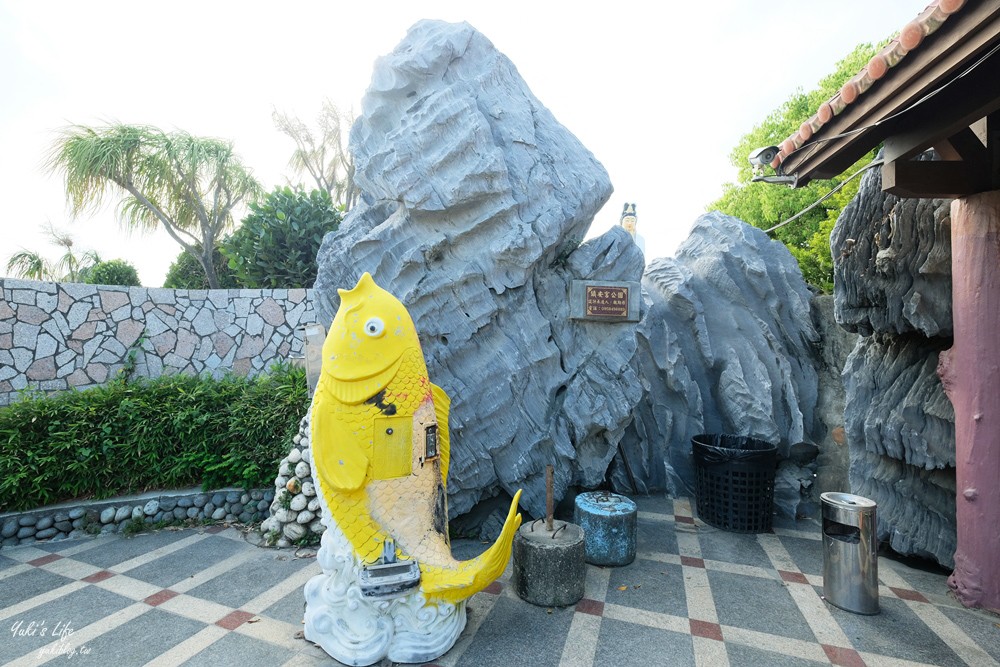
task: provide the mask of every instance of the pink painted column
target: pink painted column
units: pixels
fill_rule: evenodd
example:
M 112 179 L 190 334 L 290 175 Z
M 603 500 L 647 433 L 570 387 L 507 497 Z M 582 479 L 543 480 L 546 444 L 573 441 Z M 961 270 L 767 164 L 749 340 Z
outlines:
M 964 605 L 1000 611 L 1000 190 L 956 199 L 951 206 L 954 345 L 942 358 L 938 371 L 955 411 L 957 510 L 957 546 L 954 571 L 949 580 L 949 585 Z

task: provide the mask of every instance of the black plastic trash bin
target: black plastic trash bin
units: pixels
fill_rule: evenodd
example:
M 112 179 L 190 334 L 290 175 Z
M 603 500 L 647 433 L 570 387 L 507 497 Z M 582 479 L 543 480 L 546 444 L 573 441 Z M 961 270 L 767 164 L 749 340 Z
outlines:
M 691 439 L 696 477 L 696 503 L 698 517 L 707 524 L 732 532 L 755 533 L 770 532 L 772 525 L 774 486 L 777 452 L 775 445 L 753 437 L 722 434 L 700 434 Z

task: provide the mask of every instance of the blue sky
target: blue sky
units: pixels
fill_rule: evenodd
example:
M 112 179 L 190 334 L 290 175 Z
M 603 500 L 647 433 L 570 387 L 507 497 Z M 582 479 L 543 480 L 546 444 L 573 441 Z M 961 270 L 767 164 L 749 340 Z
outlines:
M 130 237 L 119 229 L 112 209 L 71 221 L 60 181 L 40 170 L 43 156 L 62 126 L 116 120 L 227 138 L 267 188 L 285 182 L 291 143 L 272 126 L 271 111 L 275 107 L 309 121 L 326 98 L 357 111 L 376 57 L 389 52 L 421 17 L 470 22 L 509 56 L 540 101 L 595 154 L 608 170 L 616 192 L 594 221 L 592 235 L 616 224 L 624 201 L 635 202 L 648 259 L 671 254 L 705 206 L 721 194 L 722 184 L 736 178 L 727 156 L 737 140 L 798 88 L 810 89 L 860 42 L 876 42 L 899 30 L 925 7 L 927 0 L 705 0 L 695 3 L 620 0 L 616 2 L 509 1 L 503 4 L 447 1 L 347 3 L 329 1 L 237 2 L 231 0 L 152 2 L 41 0 L 0 0 L 0 182 L 4 204 L 0 225 L 0 275 L 9 256 L 23 247 L 56 256 L 40 232 L 47 222 L 71 232 L 80 248 L 96 250 L 105 259 L 124 257 L 137 265 L 143 284 L 157 287 L 180 248 L 163 233 Z

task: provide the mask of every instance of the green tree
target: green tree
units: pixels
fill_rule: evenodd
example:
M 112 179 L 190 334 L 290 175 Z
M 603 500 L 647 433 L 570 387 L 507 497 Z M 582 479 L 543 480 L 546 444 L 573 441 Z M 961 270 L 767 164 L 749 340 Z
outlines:
M 15 276 L 29 279 L 74 282 L 82 281 L 85 274 L 93 266 L 102 260 L 95 251 L 89 250 L 79 254 L 74 249 L 74 238 L 68 233 L 57 229 L 50 223 L 44 231 L 50 242 L 63 250 L 62 255 L 55 262 L 51 262 L 38 252 L 22 249 L 10 257 L 7 263 L 7 271 Z
M 175 289 L 209 289 L 207 278 L 200 264 L 191 253 L 183 249 L 169 268 L 165 277 L 164 287 Z M 213 253 L 213 260 L 221 289 L 235 289 L 241 287 L 233 272 L 228 266 L 226 259 L 216 246 Z
M 822 104 L 833 96 L 847 80 L 859 72 L 880 47 L 862 43 L 836 65 L 835 71 L 820 81 L 816 89 L 808 93 L 798 91 L 741 139 L 730 155 L 731 163 L 738 168 L 737 183 L 724 184 L 722 198 L 708 206 L 709 210 L 717 209 L 762 229 L 769 229 L 798 213 L 827 193 L 853 173 L 871 162 L 877 151 L 872 151 L 839 177 L 830 180 L 812 181 L 804 187 L 792 189 L 784 186 L 752 181 L 753 171 L 747 157 L 752 150 L 760 147 L 779 144 L 798 129 Z M 793 222 L 774 231 L 773 236 L 785 244 L 797 260 L 807 282 L 825 291 L 832 291 L 833 264 L 829 247 L 829 237 L 840 211 L 856 195 L 859 181 L 855 179 L 830 198 Z
M 317 188 L 308 193 L 299 188 L 293 189 L 287 186 L 276 188 L 259 203 L 250 203 L 250 211 L 238 229 L 221 244 L 220 249 L 240 283 L 246 288 L 290 288 L 311 286 L 317 277 L 316 257 L 325 234 L 338 228 L 342 215 L 334 205 L 329 192 Z
M 328 192 L 335 203 L 347 213 L 356 203 L 359 191 L 354 182 L 355 166 L 344 138 L 353 123 L 353 115 L 341 112 L 331 101 L 325 100 L 317 120 L 318 133 L 298 118 L 273 110 L 272 118 L 278 130 L 293 140 L 296 147 L 288 164 L 299 174 L 307 173 L 313 180 L 317 188 Z
M 14 254 L 9 258 L 6 266 L 7 272 L 16 277 L 40 281 L 51 279 L 52 269 L 47 260 L 35 251 L 22 249 Z
M 234 209 L 259 195 L 261 188 L 248 169 L 235 154 L 231 143 L 213 138 L 196 137 L 181 131 L 167 133 L 154 127 L 114 124 L 103 127 L 72 126 L 64 130 L 53 145 L 47 161 L 50 171 L 62 173 L 72 213 L 76 215 L 86 210 L 100 208 L 108 194 L 119 195 L 118 212 L 121 222 L 130 229 L 149 230 L 160 227 L 199 262 L 211 287 L 216 288 L 219 284 L 212 253 L 203 249 L 214 248 L 223 232 L 232 226 Z
M 89 268 L 84 277 L 83 282 L 90 284 L 105 285 L 142 286 L 136 269 L 131 263 L 121 259 L 114 259 L 100 262 Z

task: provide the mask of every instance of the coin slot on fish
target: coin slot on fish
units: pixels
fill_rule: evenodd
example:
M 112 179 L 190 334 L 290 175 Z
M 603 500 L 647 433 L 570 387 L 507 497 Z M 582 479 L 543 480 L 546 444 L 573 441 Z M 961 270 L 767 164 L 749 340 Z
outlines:
M 411 475 L 413 466 L 412 453 L 412 416 L 381 416 L 376 418 L 372 444 L 372 478 L 376 480 L 390 479 Z

